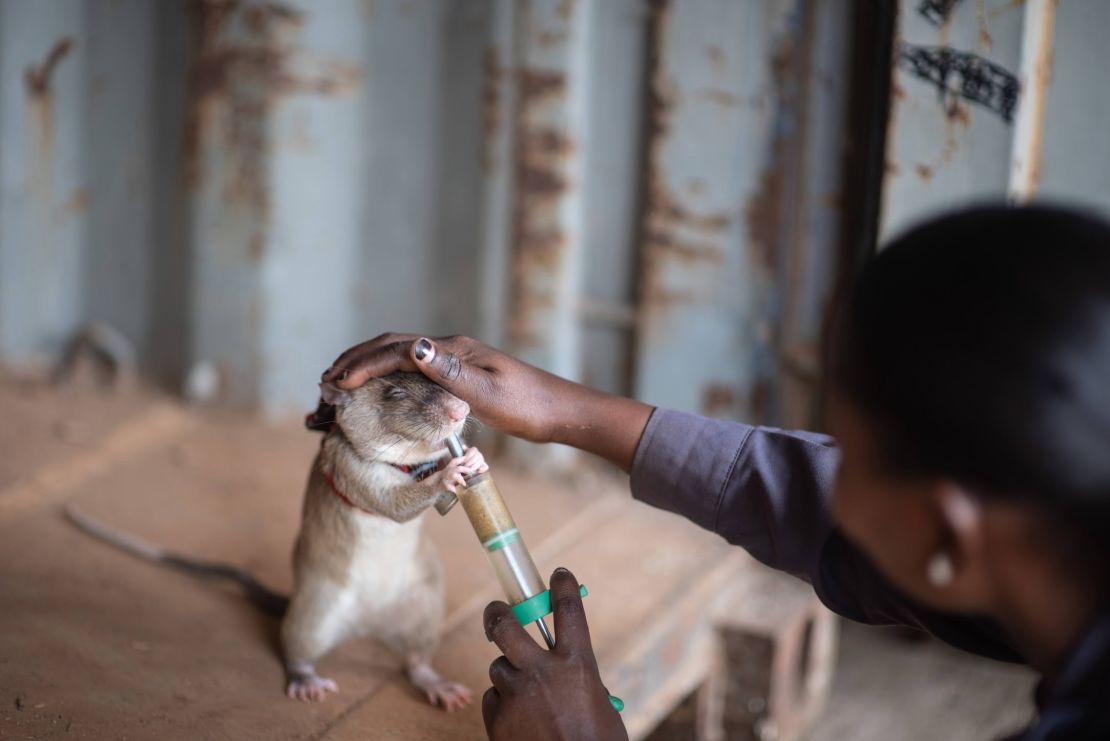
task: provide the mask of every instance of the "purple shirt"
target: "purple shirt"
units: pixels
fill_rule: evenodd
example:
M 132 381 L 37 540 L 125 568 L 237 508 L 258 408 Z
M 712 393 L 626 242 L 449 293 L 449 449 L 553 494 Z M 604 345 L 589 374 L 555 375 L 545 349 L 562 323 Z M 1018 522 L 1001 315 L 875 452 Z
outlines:
M 683 516 L 743 548 L 763 563 L 810 581 L 821 601 L 838 615 L 873 625 L 899 624 L 921 628 L 962 649 L 999 660 L 1022 661 L 993 622 L 987 620 L 942 613 L 916 603 L 889 583 L 868 558 L 838 531 L 829 508 L 840 455 L 831 437 L 811 433 L 783 431 L 714 420 L 657 408 L 648 422 L 635 455 L 631 475 L 632 494 L 639 500 Z M 1035 726 L 1019 737 L 1022 741 L 1046 741 L 1050 739 L 1110 739 L 1110 616 L 1102 616 L 1088 632 L 1056 685 L 1038 690 L 1041 716 Z

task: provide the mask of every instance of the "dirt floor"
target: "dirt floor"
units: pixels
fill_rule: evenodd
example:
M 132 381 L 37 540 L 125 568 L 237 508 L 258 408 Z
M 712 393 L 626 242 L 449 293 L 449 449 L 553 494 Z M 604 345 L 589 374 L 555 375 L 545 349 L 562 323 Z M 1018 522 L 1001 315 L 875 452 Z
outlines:
M 96 517 L 182 551 L 244 565 L 278 590 L 290 588 L 289 552 L 298 519 L 301 488 L 318 440 L 293 421 L 263 422 L 230 411 L 193 411 L 147 391 L 117 396 L 81 391 L 60 391 L 0 375 L 0 738 L 190 739 L 201 738 L 480 738 L 480 714 L 476 708 L 453 716 L 431 709 L 397 677 L 397 663 L 372 642 L 357 642 L 333 653 L 322 666 L 342 686 L 339 698 L 317 706 L 285 700 L 280 666 L 275 657 L 278 623 L 253 611 L 235 591 L 163 571 L 93 542 L 63 520 L 60 507 L 70 501 Z M 496 468 L 501 489 L 514 492 L 514 513 L 543 569 L 561 562 L 583 564 L 579 575 L 600 587 L 589 608 L 600 616 L 591 623 L 605 676 L 628 688 L 645 677 L 622 673 L 620 645 L 629 627 L 604 618 L 619 605 L 623 616 L 647 621 L 658 606 L 644 600 L 643 571 L 663 602 L 682 602 L 694 574 L 710 573 L 732 548 L 677 519 L 628 502 L 620 493 L 596 494 L 607 485 L 543 481 L 506 468 Z M 810 740 L 985 739 L 1019 726 L 1029 717 L 1031 677 L 1026 671 L 970 658 L 931 642 L 908 643 L 889 634 L 846 626 L 832 696 Z M 449 614 L 447 635 L 436 661 L 442 670 L 482 692 L 493 649 L 474 634 L 480 608 L 497 594 L 489 569 L 468 528 L 448 518 L 428 517 L 427 529 L 446 560 Z M 657 557 L 629 554 L 626 545 L 638 539 L 675 546 Z M 674 687 L 644 688 L 645 697 L 671 697 Z

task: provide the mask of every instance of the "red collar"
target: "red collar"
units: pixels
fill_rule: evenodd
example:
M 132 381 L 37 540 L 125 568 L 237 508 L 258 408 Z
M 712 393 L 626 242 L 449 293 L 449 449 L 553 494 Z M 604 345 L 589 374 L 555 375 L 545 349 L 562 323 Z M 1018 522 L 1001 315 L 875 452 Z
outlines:
M 377 513 L 360 506 L 347 497 L 337 486 L 334 479 L 331 474 L 325 472 L 324 477 L 334 494 L 344 503 L 348 506 L 370 515 L 381 516 Z
M 439 465 L 438 461 L 432 460 L 413 465 L 390 463 L 390 465 L 404 473 L 408 474 L 418 481 L 422 480 L 438 470 Z M 368 514 L 378 516 L 378 513 L 360 506 L 354 502 L 338 488 L 332 475 L 324 472 L 325 479 L 334 493 L 348 506 Z

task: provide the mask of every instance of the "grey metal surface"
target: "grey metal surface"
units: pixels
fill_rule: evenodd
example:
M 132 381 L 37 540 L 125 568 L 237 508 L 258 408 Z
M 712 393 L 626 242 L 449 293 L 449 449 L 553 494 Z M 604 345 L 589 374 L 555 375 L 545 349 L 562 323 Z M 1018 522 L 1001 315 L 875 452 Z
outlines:
M 895 62 L 880 240 L 884 240 L 927 214 L 983 198 L 1003 199 L 1008 192 L 1014 123 L 998 109 L 972 101 L 960 92 L 966 80 L 980 80 L 982 62 L 992 63 L 1017 78 L 1021 54 L 1024 5 L 1007 2 L 992 2 L 989 9 L 983 0 L 959 0 L 955 2 L 922 3 L 918 0 L 901 0 Z M 925 53 L 949 52 L 955 59 L 932 65 Z M 926 9 L 933 5 L 949 9 L 943 17 Z M 976 66 L 964 73 L 957 64 L 965 59 Z M 925 61 L 916 69 L 910 57 L 916 54 Z
M 837 270 L 845 264 L 846 143 L 850 138 L 852 0 L 663 1 L 631 0 L 346 0 L 145 2 L 0 0 L 0 361 L 19 367 L 52 362 L 83 324 L 103 320 L 130 338 L 144 373 L 179 388 L 186 378 L 221 401 L 286 413 L 311 405 L 319 372 L 344 347 L 385 330 L 474 334 L 555 372 L 649 401 L 708 414 L 799 426 L 813 420 L 820 339 Z M 1022 90 L 1042 79 L 1038 105 L 1005 111 L 998 97 L 977 102 L 957 89 L 962 75 L 991 67 L 952 67 L 944 90 L 901 54 L 896 61 L 882 221 L 883 236 L 934 210 L 980 196 L 1063 197 L 1110 208 L 1109 144 L 1102 131 L 1110 101 L 1097 80 L 1107 52 L 1097 33 L 1110 19 L 1100 0 L 961 0 L 949 3 L 902 0 L 898 47 L 964 51 L 1017 76 Z M 1052 32 L 1037 31 L 1045 8 L 1055 9 Z

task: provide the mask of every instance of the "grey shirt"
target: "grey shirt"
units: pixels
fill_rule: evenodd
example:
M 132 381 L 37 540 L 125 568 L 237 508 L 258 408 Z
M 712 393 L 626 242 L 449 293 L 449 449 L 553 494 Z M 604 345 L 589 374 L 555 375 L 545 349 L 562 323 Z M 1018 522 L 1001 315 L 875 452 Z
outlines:
M 995 624 L 988 620 L 937 612 L 911 600 L 886 580 L 868 558 L 839 532 L 832 519 L 830 505 L 840 454 L 831 438 L 817 434 L 770 429 L 708 419 L 658 408 L 648 422 L 635 455 L 631 475 L 632 495 L 649 504 L 676 513 L 744 548 L 761 562 L 809 581 L 824 604 L 843 617 L 870 624 L 898 624 L 921 628 L 958 647 L 999 660 L 1021 661 Z M 1082 738 L 1088 723 L 1098 723 L 1096 733 L 1110 729 L 1110 720 L 1103 716 L 1110 701 L 1110 616 L 1098 620 L 1074 656 L 1076 679 L 1039 690 L 1040 721 L 1021 739 Z M 1103 697 L 1097 709 L 1083 698 Z

